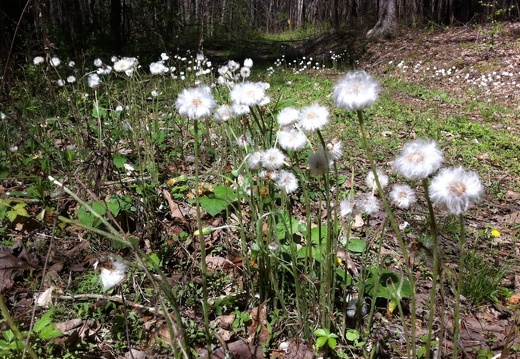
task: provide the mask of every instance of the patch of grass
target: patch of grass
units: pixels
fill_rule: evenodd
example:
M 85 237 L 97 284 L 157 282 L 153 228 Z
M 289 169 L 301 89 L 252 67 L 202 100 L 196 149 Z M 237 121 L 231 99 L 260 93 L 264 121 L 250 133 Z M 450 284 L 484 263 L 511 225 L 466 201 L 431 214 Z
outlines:
M 464 279 L 461 291 L 462 295 L 469 299 L 472 304 L 478 306 L 488 302 L 497 301 L 496 296 L 501 282 L 508 270 L 507 266 L 497 267 L 488 263 L 488 259 L 476 251 L 464 251 L 461 256 L 461 268 L 458 270 L 462 270 Z

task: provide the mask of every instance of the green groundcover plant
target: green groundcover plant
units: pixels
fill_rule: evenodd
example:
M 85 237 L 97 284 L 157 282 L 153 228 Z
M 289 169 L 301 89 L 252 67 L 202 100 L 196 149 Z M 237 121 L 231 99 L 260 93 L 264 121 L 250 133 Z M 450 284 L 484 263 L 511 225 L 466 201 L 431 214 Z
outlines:
M 145 66 L 134 57 L 115 57 L 107 62 L 97 58 L 86 72 L 71 61 L 66 62 L 55 56 L 35 57 L 24 73 L 34 95 L 45 89 L 54 96 L 38 108 L 31 103 L 32 94 L 14 91 L 12 96 L 21 107 L 1 109 L 3 118 L 36 118 L 24 127 L 41 137 L 3 147 L 10 164 L 3 173 L 30 168 L 50 175 L 48 185 L 52 196 L 68 195 L 79 205 L 74 213 L 60 217 L 62 229 L 72 224 L 100 237 L 99 246 L 119 253 L 95 262 L 104 291 L 119 288 L 124 300 L 128 272 L 141 273 L 158 294 L 157 308 L 168 321 L 171 341 L 164 344 L 177 357 L 193 357 L 180 291 L 168 285 L 164 272 L 167 259 L 156 242 L 143 249 L 131 230 L 140 231 L 143 238 L 159 240 L 157 213 L 169 204 L 172 217 L 188 228 L 175 238 L 179 247 L 183 239 L 196 249 L 191 264 L 201 276 L 200 307 L 203 337 L 193 335 L 211 354 L 218 338 L 212 319 L 227 309 L 224 299 L 214 305 L 209 252 L 212 235 L 221 231 L 235 241 L 229 245 L 241 255 L 244 279 L 241 286 L 251 302 L 266 304 L 274 324 L 274 312 L 290 324 L 276 335 L 269 320 L 268 339 L 261 343 L 266 350 L 275 342 L 275 335 L 303 336 L 321 354 L 347 357 L 348 350 L 373 357 L 377 347 L 369 345 L 376 310 L 382 301 L 390 314 L 396 309 L 403 328 L 406 357 L 431 357 L 433 350 L 442 351 L 443 346 L 433 336 L 434 310 L 430 311 L 424 337 L 416 334 L 416 279 L 401 216 L 418 209 L 424 212 L 421 236 L 430 238 L 432 256 L 430 306 L 436 306 L 438 289 L 444 282 L 439 244 L 438 217 L 448 215 L 458 217 L 460 253 L 465 251 L 466 238 L 464 215 L 481 199 L 484 190 L 478 174 L 461 167 L 443 166 L 445 158 L 438 140 L 420 137 L 402 145 L 390 168 L 376 161 L 370 134 L 371 109 L 379 102 L 381 81 L 361 69 L 344 73 L 326 92 L 333 94 L 327 101 L 303 101 L 272 90 L 269 79 L 290 66 L 279 59 L 261 81 L 251 81 L 253 61 L 247 58 L 242 64 L 231 60 L 216 68 L 202 53 L 170 56 L 163 52 L 158 61 Z M 343 164 L 362 161 L 349 157 L 349 146 L 334 137 L 336 123 L 350 124 L 369 170 L 363 164 L 347 170 Z M 0 221 L 28 215 L 25 201 L 7 198 L 0 201 Z M 454 343 L 460 335 L 460 299 L 464 271 L 460 270 L 456 286 L 454 314 Z M 380 248 L 388 241 L 397 243 L 400 255 L 392 269 L 387 268 Z M 324 64 L 311 59 L 293 66 L 294 73 L 322 69 Z M 42 341 L 52 338 L 55 332 L 40 323 L 36 322 L 33 335 Z M 19 350 L 18 339 L 4 331 L 5 350 Z M 112 183 L 113 192 L 99 198 L 103 181 Z M 370 224 L 363 239 L 354 234 L 360 223 Z M 341 263 L 353 257 L 361 269 L 352 271 Z M 181 200 L 195 212 L 185 214 L 175 206 Z M 20 129 L 8 123 L 3 126 L 14 139 Z M 230 299 L 231 312 L 242 313 Z M 213 226 L 207 217 L 222 219 Z M 338 55 L 331 55 L 332 64 L 337 64 Z M 453 358 L 457 357 L 457 346 L 453 348 Z

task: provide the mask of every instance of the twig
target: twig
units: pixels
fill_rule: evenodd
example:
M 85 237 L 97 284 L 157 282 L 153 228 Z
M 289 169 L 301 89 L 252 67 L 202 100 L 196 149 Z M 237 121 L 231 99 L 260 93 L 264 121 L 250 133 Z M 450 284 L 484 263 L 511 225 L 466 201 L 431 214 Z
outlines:
M 132 301 L 127 300 L 123 300 L 120 296 L 110 296 L 99 294 L 79 294 L 77 295 L 61 295 L 54 298 L 64 300 L 88 299 L 107 300 L 113 302 L 119 303 L 132 308 L 150 312 L 150 313 L 165 316 L 162 312 L 153 307 L 149 307 Z

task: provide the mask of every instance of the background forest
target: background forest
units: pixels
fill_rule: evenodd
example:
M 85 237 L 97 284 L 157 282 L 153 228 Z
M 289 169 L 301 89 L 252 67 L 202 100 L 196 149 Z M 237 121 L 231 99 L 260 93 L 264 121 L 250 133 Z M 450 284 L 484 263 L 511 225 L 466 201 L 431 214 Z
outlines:
M 9 0 L 0 3 L 0 64 L 4 65 L 14 36 L 14 58 L 41 55 L 42 50 L 50 52 L 58 50 L 73 57 L 100 55 L 100 51 L 109 55 L 130 53 L 146 57 L 159 52 L 220 47 L 240 46 L 240 41 L 257 39 L 266 34 L 274 34 L 292 30 L 314 33 L 327 30 L 348 30 L 363 36 L 376 22 L 381 15 L 390 16 L 394 22 L 407 26 L 422 26 L 427 24 L 450 25 L 519 19 L 518 0 L 294 0 L 109 0 Z M 386 8 L 391 9 L 392 14 L 383 13 Z

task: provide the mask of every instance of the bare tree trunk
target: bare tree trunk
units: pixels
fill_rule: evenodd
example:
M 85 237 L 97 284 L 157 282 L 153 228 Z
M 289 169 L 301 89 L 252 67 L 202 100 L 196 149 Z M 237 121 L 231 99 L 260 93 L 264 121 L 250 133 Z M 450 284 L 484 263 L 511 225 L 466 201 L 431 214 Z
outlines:
M 121 25 L 122 7 L 121 0 L 111 0 L 110 17 L 110 27 L 111 35 L 115 51 L 120 53 L 122 43 L 121 42 L 122 37 L 121 35 L 122 29 Z
M 397 19 L 397 7 L 396 0 L 379 0 L 379 7 L 378 5 L 379 15 L 378 20 L 374 27 L 367 32 L 367 38 L 388 38 L 392 37 L 397 27 L 398 22 Z

